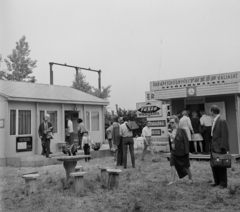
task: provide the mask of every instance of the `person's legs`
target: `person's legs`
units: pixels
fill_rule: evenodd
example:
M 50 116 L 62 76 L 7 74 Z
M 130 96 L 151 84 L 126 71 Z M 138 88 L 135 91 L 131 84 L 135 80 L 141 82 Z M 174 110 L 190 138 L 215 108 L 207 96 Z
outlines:
M 134 145 L 133 141 L 130 145 L 129 143 L 129 148 L 131 157 L 132 167 L 135 168 L 135 160 L 134 149 Z
M 78 142 L 79 146 L 79 149 L 82 149 L 82 137 L 80 132 L 78 132 L 78 136 L 79 144 Z
M 143 161 L 146 154 L 147 150 L 147 146 L 144 142 L 144 146 L 142 155 L 142 159 Z
M 203 152 L 203 146 L 202 141 L 199 141 L 199 144 L 200 148 L 202 154 Z
M 187 172 L 189 179 L 190 180 L 192 180 L 192 174 L 190 168 L 185 168 L 186 173 Z
M 112 139 L 108 139 L 109 144 L 109 148 L 112 149 L 113 145 L 112 144 Z
M 210 152 L 210 148 L 211 134 L 211 127 L 206 127 L 206 131 L 204 133 L 205 149 L 205 152 L 209 154 Z
M 72 145 L 74 142 L 74 137 L 73 133 L 70 133 L 70 141 L 69 145 Z
M 176 170 L 175 166 L 171 166 L 171 181 L 173 184 L 176 180 Z
M 118 165 L 122 166 L 123 164 L 123 144 L 121 140 L 118 146 L 117 155 L 117 165 Z
M 83 148 L 84 152 L 84 155 L 87 155 L 88 153 L 88 144 L 84 144 Z M 88 161 L 86 157 L 85 160 L 86 163 Z
M 127 155 L 128 145 L 124 143 L 126 142 L 123 141 L 123 162 L 124 168 L 127 168 Z
M 218 173 L 218 168 L 216 167 L 212 167 L 212 171 L 214 180 L 214 182 L 216 185 L 220 185 L 220 179 Z
M 218 167 L 217 170 L 220 182 L 220 185 L 223 187 L 227 187 L 227 168 Z
M 152 143 L 150 143 L 149 148 L 152 155 L 153 160 L 155 161 L 156 159 L 153 147 Z
M 46 150 L 45 141 L 41 141 L 42 148 L 42 152 L 41 155 L 45 156 L 46 154 Z
M 197 143 L 198 142 L 194 141 L 194 148 L 196 154 L 197 152 Z
M 46 151 L 46 157 L 49 157 L 50 151 L 50 139 L 46 139 L 45 141 Z

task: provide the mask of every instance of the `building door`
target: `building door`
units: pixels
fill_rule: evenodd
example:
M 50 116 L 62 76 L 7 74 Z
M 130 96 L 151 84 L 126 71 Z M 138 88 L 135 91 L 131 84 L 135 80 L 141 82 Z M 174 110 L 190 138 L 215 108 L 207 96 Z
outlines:
M 74 140 L 78 140 L 78 130 L 77 128 L 78 124 L 77 119 L 81 117 L 81 112 L 79 111 L 65 111 L 65 132 L 67 129 L 67 124 L 66 117 L 70 117 L 71 120 L 73 124 L 74 138 Z

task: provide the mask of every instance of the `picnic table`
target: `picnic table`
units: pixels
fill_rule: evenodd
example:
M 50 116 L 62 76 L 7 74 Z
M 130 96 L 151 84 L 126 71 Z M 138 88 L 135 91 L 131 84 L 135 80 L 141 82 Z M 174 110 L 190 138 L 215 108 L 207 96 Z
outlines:
M 89 155 L 79 155 L 75 156 L 63 156 L 55 158 L 59 161 L 62 161 L 63 162 L 63 166 L 66 172 L 66 180 L 68 184 L 70 177 L 70 173 L 76 172 L 75 171 L 75 169 L 77 162 L 78 161 L 82 159 L 88 158 L 92 156 Z

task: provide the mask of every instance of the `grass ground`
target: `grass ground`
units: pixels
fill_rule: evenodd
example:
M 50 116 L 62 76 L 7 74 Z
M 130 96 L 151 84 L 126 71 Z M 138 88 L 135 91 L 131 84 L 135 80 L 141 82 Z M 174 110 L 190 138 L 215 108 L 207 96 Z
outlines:
M 85 177 L 85 186 L 86 192 L 84 197 L 76 197 L 71 189 L 64 190 L 64 186 L 65 172 L 62 165 L 57 165 L 34 168 L 18 168 L 6 167 L 2 168 L 1 173 L 0 191 L 2 199 L 1 202 L 1 212 L 9 211 L 20 212 L 64 212 L 68 211 L 75 212 L 136 212 L 152 212 L 167 211 L 186 212 L 199 211 L 203 212 L 222 211 L 235 212 L 240 211 L 240 163 L 234 164 L 232 168 L 228 170 L 229 184 L 229 188 L 222 190 L 208 186 L 212 178 L 209 162 L 195 161 L 191 161 L 191 167 L 194 177 L 195 183 L 189 185 L 186 180 L 171 186 L 166 185 L 170 177 L 170 171 L 169 162 L 164 158 L 158 155 L 159 162 L 155 163 L 150 162 L 150 157 L 147 155 L 145 162 L 140 162 L 140 154 L 136 153 L 136 169 L 128 169 L 123 171 L 120 176 L 119 189 L 110 191 L 102 188 L 99 179 L 99 173 L 98 166 L 114 167 L 114 163 L 113 158 L 94 159 L 88 163 L 80 162 L 87 174 Z M 21 178 L 23 173 L 37 170 L 41 176 L 38 180 L 38 192 L 28 198 L 24 194 L 24 180 Z

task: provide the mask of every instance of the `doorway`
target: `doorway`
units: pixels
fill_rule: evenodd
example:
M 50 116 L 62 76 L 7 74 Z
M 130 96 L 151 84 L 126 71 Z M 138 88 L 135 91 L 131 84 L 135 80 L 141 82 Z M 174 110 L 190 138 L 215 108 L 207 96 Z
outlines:
M 78 121 L 77 123 L 78 118 L 82 117 L 81 116 L 81 112 L 79 111 L 65 111 L 65 133 L 67 129 L 67 124 L 66 117 L 68 117 L 69 116 L 73 124 L 73 128 L 74 140 L 78 140 L 78 131 L 77 126 L 78 128 Z

